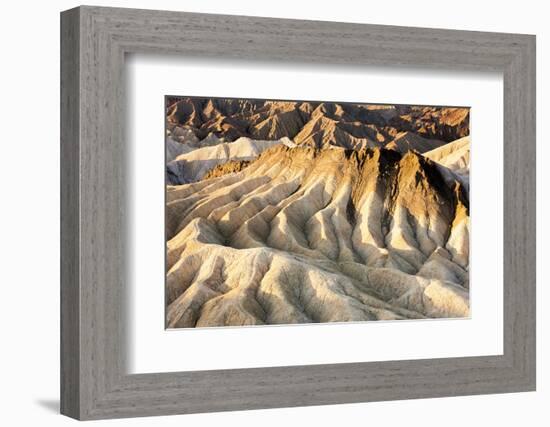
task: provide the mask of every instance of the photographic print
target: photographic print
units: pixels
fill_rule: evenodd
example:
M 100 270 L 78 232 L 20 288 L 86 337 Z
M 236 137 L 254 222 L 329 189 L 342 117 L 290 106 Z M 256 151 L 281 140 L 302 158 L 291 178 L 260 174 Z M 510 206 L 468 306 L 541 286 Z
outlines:
M 165 96 L 166 205 L 165 210 L 166 262 L 166 328 L 183 328 L 295 324 L 469 317 L 469 202 L 470 108 L 462 106 L 432 106 L 309 101 Z

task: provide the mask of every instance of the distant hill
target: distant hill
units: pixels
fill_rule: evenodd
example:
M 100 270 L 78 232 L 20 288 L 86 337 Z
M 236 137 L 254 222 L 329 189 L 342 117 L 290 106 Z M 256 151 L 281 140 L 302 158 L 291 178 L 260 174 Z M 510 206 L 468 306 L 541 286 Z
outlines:
M 209 137 L 223 138 L 224 142 L 231 142 L 241 137 L 263 140 L 277 140 L 286 136 L 297 144 L 319 148 L 329 146 L 337 146 L 347 148 L 385 147 L 404 152 L 412 148 L 420 152 L 428 151 L 469 134 L 469 108 L 425 107 L 313 102 L 269 101 L 233 99 L 175 98 L 167 109 L 167 129 L 177 141 L 185 143 L 189 141 L 194 145 Z

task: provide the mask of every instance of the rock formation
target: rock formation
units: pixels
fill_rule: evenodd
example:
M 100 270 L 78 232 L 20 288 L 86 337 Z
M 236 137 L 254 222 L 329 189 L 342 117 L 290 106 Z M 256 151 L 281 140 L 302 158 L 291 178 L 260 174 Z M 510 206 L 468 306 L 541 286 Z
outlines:
M 166 122 L 166 152 L 167 324 L 169 328 L 461 317 L 469 317 L 469 108 L 314 102 L 172 97 L 167 99 Z
M 230 142 L 244 136 L 252 139 L 267 140 L 276 140 L 286 137 L 298 144 L 303 144 L 320 148 L 329 145 L 334 145 L 346 148 L 384 147 L 393 142 L 393 148 L 403 152 L 407 149 L 394 140 L 407 134 L 407 138 L 414 137 L 416 141 L 428 140 L 426 147 L 416 147 L 417 151 L 430 150 L 469 134 L 469 108 L 457 108 L 402 106 L 294 101 L 273 101 L 230 99 L 190 98 L 173 98 L 167 110 L 167 130 L 178 141 L 195 145 L 209 136 L 223 137 L 225 142 Z
M 203 179 L 207 179 L 216 178 L 225 175 L 229 173 L 239 172 L 249 165 L 251 162 L 251 160 L 233 160 L 216 166 L 210 170 L 204 175 Z
M 470 157 L 470 137 L 466 136 L 455 141 L 425 153 L 423 155 L 442 166 L 440 170 L 444 178 L 447 182 L 451 182 L 457 179 L 465 188 L 469 193 L 469 179 Z
M 295 145 L 287 138 L 282 138 L 279 140 L 252 140 L 246 137 L 242 137 L 231 143 L 224 142 L 210 146 L 206 146 L 193 150 L 184 151 L 172 160 L 167 163 L 166 174 L 167 183 L 172 184 L 180 184 L 192 182 L 202 179 L 205 174 L 218 165 L 223 164 L 229 161 L 248 161 L 255 158 L 266 149 L 274 145 L 281 144 L 291 146 Z M 167 146 L 167 153 L 169 149 L 173 149 Z M 183 143 L 178 145 L 186 146 Z
M 452 178 L 453 170 L 447 168 L 461 162 L 450 161 L 452 152 L 433 152 L 425 157 L 412 149 L 404 152 L 365 145 L 358 149 L 294 146 L 275 143 L 246 165 L 219 167 L 205 179 L 187 184 L 167 187 L 166 225 L 167 241 L 167 327 L 187 327 L 357 321 L 469 316 L 469 206 L 466 189 L 460 180 Z M 170 114 L 198 126 L 204 122 L 204 105 L 191 104 L 179 117 L 177 108 Z M 399 116 L 401 111 L 386 109 L 386 115 L 376 115 L 383 124 Z M 280 136 L 276 122 L 270 122 L 262 136 Z M 254 113 L 259 106 L 252 102 L 238 107 Z M 329 114 L 334 116 L 350 114 L 335 107 Z M 308 114 L 313 115 L 316 106 L 310 105 Z

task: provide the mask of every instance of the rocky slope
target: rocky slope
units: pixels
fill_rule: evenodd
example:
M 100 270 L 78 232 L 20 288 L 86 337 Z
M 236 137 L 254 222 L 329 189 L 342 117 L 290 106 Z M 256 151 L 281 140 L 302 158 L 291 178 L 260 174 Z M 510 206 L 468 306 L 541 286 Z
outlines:
M 204 175 L 203 179 L 208 179 L 220 177 L 232 173 L 239 172 L 249 165 L 253 160 L 232 160 L 225 163 L 218 165 L 210 170 Z
M 424 153 L 424 156 L 442 165 L 456 173 L 467 175 L 469 173 L 470 155 L 470 143 L 471 145 L 470 136 L 462 138 L 433 150 Z
M 223 142 L 230 142 L 242 137 L 258 140 L 277 140 L 287 136 L 297 144 L 319 148 L 329 146 L 337 146 L 347 148 L 386 147 L 405 153 L 410 147 L 408 140 L 414 139 L 415 149 L 420 152 L 431 150 L 446 143 L 468 135 L 469 131 L 469 108 L 426 107 L 314 102 L 275 101 L 198 98 L 170 98 L 167 110 L 167 131 L 175 141 L 188 144 L 194 147 L 215 143 L 218 138 L 223 138 Z
M 431 153 L 427 158 L 413 151 L 372 148 L 370 142 L 361 145 L 350 143 L 355 149 L 318 149 L 332 144 L 322 136 L 313 143 L 292 148 L 278 143 L 262 152 L 256 160 L 207 172 L 210 179 L 167 188 L 166 226 L 167 240 L 167 327 L 187 327 L 401 319 L 436 317 L 463 317 L 469 315 L 468 265 L 469 209 L 466 189 L 442 160 L 453 153 Z M 322 104 L 296 103 L 275 106 L 254 101 L 242 101 L 237 107 L 232 103 L 174 103 L 169 119 L 205 134 L 228 125 L 223 136 L 239 137 L 253 134 L 257 138 L 277 139 L 295 132 L 294 141 L 316 114 L 320 117 L 347 117 L 339 123 L 346 125 L 359 115 L 366 116 L 381 133 L 364 137 L 370 141 L 386 141 L 384 126 L 417 111 L 384 107 L 351 111 L 346 105 L 327 109 Z M 423 127 L 425 136 L 451 137 L 447 122 L 461 122 L 456 114 L 442 114 L 440 125 Z M 263 120 L 261 110 L 281 107 L 280 112 Z M 239 121 L 240 115 L 257 118 L 245 125 Z M 316 134 L 313 125 L 305 134 Z M 222 120 L 214 111 L 224 112 Z M 427 110 L 419 117 L 434 113 Z M 322 106 L 326 111 L 314 113 Z
M 170 184 L 182 184 L 196 181 L 202 179 L 204 175 L 217 166 L 230 161 L 249 161 L 255 158 L 266 149 L 272 146 L 279 144 L 290 146 L 295 146 L 288 138 L 282 138 L 278 140 L 252 140 L 246 137 L 240 137 L 236 141 L 229 143 L 223 142 L 213 145 L 208 145 L 192 150 L 188 149 L 184 150 L 172 160 L 167 163 L 166 170 L 166 181 Z M 167 144 L 167 153 L 170 148 Z M 183 143 L 178 145 L 186 147 Z
M 459 180 L 469 192 L 470 147 L 471 142 L 469 136 L 467 136 L 433 150 L 427 152 L 422 155 L 442 166 L 440 169 L 446 181 Z

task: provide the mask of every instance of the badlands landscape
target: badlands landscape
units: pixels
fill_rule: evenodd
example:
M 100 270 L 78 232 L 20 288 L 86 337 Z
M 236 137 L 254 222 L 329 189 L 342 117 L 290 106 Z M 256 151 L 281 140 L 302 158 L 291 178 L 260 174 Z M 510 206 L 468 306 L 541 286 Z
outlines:
M 469 317 L 469 108 L 207 98 L 166 97 L 166 326 L 174 328 Z

